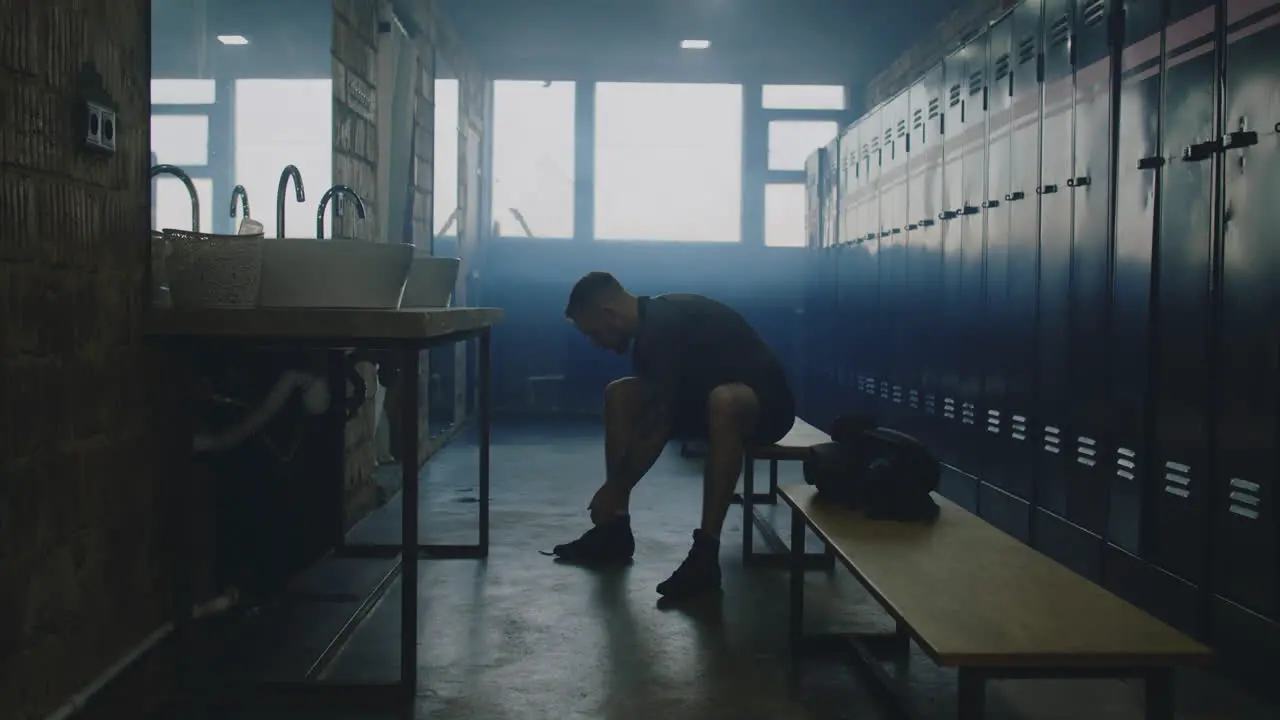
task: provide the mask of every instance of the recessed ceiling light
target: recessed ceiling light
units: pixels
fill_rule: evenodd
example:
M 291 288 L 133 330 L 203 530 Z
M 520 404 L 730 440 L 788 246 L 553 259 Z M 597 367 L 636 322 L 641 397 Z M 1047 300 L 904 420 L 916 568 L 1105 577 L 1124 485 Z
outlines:
M 245 37 L 241 35 L 219 35 L 215 37 L 219 42 L 225 45 L 245 45 L 249 44 L 249 40 Z
M 700 50 L 709 48 L 711 44 L 709 40 L 683 40 L 680 46 L 684 49 L 693 49 Z

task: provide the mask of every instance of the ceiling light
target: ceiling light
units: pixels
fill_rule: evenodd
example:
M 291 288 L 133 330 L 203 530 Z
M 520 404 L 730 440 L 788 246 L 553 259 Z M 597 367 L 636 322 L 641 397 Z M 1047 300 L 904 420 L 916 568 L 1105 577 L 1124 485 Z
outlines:
M 711 44 L 709 40 L 683 40 L 681 43 L 681 48 L 686 49 L 691 49 L 700 50 L 709 48 Z
M 249 40 L 245 37 L 241 35 L 219 35 L 215 37 L 219 42 L 225 45 L 245 45 L 249 44 Z

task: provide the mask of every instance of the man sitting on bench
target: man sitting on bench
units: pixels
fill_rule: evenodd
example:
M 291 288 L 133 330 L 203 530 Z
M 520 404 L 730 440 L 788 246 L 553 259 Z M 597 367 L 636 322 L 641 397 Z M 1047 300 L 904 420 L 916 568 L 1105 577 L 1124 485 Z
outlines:
M 635 376 L 611 382 L 605 393 L 605 481 L 588 505 L 594 527 L 577 540 L 554 548 L 555 555 L 567 562 L 593 565 L 628 562 L 634 553 L 634 538 L 630 527 L 629 500 L 632 489 L 649 470 L 669 440 L 704 440 L 709 443 L 704 472 L 701 525 L 693 534 L 693 549 L 673 575 L 657 587 L 657 592 L 675 602 L 720 589 L 719 536 L 741 470 L 745 447 L 775 444 L 792 428 L 795 412 L 793 397 L 779 360 L 741 314 L 713 299 L 693 294 L 667 294 L 648 297 L 631 295 L 609 272 L 593 272 L 583 277 L 573 288 L 564 314 L 598 347 L 621 354 L 631 350 Z

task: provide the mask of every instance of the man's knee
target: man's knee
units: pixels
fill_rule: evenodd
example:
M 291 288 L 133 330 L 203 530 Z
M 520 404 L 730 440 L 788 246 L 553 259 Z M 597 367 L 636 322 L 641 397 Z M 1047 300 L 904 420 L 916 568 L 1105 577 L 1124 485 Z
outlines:
M 640 396 L 640 382 L 638 378 L 632 377 L 627 377 L 610 382 L 607 386 L 605 392 L 605 400 L 606 406 L 616 408 L 634 408 Z
M 733 383 L 715 387 L 709 395 L 707 402 L 708 419 L 712 428 L 733 428 L 744 431 L 750 428 L 756 420 L 759 412 L 759 401 L 754 391 L 747 385 L 740 383 Z

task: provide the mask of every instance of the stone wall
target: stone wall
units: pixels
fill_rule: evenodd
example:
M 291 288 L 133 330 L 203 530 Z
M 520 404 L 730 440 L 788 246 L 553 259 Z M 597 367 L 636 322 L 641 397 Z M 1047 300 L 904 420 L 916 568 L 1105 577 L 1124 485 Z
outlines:
M 387 222 L 385 200 L 375 195 L 377 184 L 377 42 L 378 22 L 385 0 L 334 0 L 334 181 L 358 188 L 365 195 L 368 217 L 359 223 L 351 212 L 335 225 L 335 237 L 377 241 L 381 224 Z M 431 246 L 434 164 L 434 89 L 436 53 L 447 57 L 447 62 L 462 75 L 461 112 L 469 125 L 483 131 L 484 80 L 478 75 L 446 20 L 430 0 L 412 2 L 413 17 L 406 19 L 417 31 L 419 77 L 416 85 L 413 231 L 415 244 L 422 248 Z M 378 494 L 372 474 L 376 466 L 374 402 L 370 399 L 346 428 L 345 449 L 346 524 L 358 522 L 376 505 Z M 430 446 L 425 389 L 421 395 L 420 462 L 425 462 Z M 460 179 L 475 173 L 480 157 L 465 157 Z M 422 388 L 429 387 L 428 355 L 424 352 L 420 361 Z M 365 378 L 369 388 L 377 387 L 371 371 Z M 466 208 L 466 194 L 459 186 L 460 206 Z
M 0 160 L 0 718 L 42 718 L 172 616 L 174 525 L 167 510 L 173 490 L 181 480 L 177 460 L 185 420 L 171 399 L 180 396 L 164 355 L 149 348 L 141 336 L 149 221 L 149 0 L 40 0 L 0 0 Z M 83 151 L 73 120 L 88 93 L 118 105 L 117 153 L 99 157 Z M 145 698 L 129 697 L 121 716 L 137 717 L 146 712 Z M 153 698 L 163 693 L 165 671 L 147 677 Z

